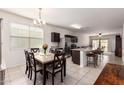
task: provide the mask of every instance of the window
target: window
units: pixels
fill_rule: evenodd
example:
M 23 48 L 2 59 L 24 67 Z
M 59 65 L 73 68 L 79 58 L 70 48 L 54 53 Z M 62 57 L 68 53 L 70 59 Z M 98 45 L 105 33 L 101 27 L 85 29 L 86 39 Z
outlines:
M 10 28 L 11 26 L 10 42 L 11 40 L 11 48 L 31 48 L 36 47 L 40 48 L 42 46 L 43 42 L 43 30 L 42 29 L 38 27 L 34 27 L 26 25 L 19 24 L 13 23 L 12 22 Z
M 30 38 L 30 47 L 34 48 L 39 47 L 40 48 L 42 46 L 43 42 L 43 30 L 41 28 L 31 27 L 30 28 L 30 36 L 29 34 Z

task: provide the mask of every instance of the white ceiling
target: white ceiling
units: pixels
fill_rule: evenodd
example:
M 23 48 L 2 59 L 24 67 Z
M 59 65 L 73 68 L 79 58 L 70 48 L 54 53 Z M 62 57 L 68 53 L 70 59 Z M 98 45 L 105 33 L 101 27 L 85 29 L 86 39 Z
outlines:
M 89 29 L 112 29 L 122 27 L 122 26 L 124 22 L 124 9 L 122 8 L 44 8 L 42 14 L 43 12 L 42 17 L 44 21 L 45 19 L 47 23 L 53 24 L 59 26 L 61 26 L 67 28 L 73 28 L 69 26 L 72 24 L 80 24 L 84 27 L 79 30 L 81 31 Z M 38 17 L 38 9 L 34 8 L 4 8 L 3 10 L 10 12 L 26 17 L 33 19 Z

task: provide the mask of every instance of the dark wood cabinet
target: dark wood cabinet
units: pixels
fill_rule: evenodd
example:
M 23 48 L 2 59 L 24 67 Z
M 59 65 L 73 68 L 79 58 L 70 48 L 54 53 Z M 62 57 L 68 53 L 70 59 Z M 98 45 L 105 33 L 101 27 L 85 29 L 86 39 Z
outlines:
M 120 35 L 116 35 L 116 39 L 115 44 L 116 42 L 115 47 L 115 56 L 122 57 L 122 39 Z
M 78 42 L 78 38 L 75 36 L 74 35 L 71 39 L 72 44 L 73 43 L 77 43 Z
M 60 42 L 60 33 L 52 32 L 51 35 L 51 42 Z
M 80 51 L 78 51 L 72 50 L 72 59 L 73 63 L 80 65 Z
M 69 35 L 65 35 L 65 38 L 70 38 L 72 44 L 73 43 L 77 43 L 78 41 L 78 37 L 76 36 Z

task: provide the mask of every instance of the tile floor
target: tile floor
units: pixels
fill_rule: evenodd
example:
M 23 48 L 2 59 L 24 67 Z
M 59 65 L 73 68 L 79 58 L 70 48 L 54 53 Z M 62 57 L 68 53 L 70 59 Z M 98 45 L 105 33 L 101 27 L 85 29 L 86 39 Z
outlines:
M 67 61 L 67 74 L 65 78 L 64 76 L 64 80 L 63 83 L 61 83 L 60 74 L 57 74 L 55 78 L 55 85 L 93 85 L 95 81 L 104 67 L 106 63 L 122 64 L 123 66 L 122 60 L 121 62 L 121 58 L 117 57 L 116 57 L 112 54 L 105 54 L 102 61 L 99 60 L 98 65 L 99 66 L 95 68 L 92 66 L 88 67 L 84 67 L 80 68 L 80 66 L 72 63 L 71 58 L 68 58 Z M 29 80 L 25 74 L 24 71 L 25 73 L 25 65 L 21 65 L 23 66 L 20 66 L 12 68 L 6 70 L 5 79 L 5 85 L 31 85 L 33 84 L 33 80 Z M 39 74 L 37 78 L 37 85 L 42 85 L 42 76 Z M 46 85 L 51 85 L 51 78 L 49 75 L 49 78 L 46 83 L 48 84 Z

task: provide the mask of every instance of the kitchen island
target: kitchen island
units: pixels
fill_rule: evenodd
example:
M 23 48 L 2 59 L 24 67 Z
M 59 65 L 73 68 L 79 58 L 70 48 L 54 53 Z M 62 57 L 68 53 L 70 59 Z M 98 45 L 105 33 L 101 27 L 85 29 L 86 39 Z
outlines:
M 72 59 L 73 63 L 80 65 L 80 67 L 86 66 L 87 60 L 86 54 L 87 52 L 93 50 L 90 48 L 79 48 L 75 49 L 72 49 Z

